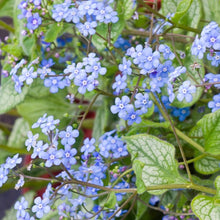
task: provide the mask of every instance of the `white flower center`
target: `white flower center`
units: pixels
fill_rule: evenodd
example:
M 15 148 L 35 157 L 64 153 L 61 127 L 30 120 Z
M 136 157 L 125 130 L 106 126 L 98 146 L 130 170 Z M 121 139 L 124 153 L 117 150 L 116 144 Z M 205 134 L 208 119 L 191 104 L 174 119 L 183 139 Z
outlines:
M 188 92 L 186 91 L 188 90 L 184 89 L 183 88 L 182 93 L 186 94 Z
M 133 115 L 132 113 L 131 118 L 133 121 L 136 117 L 136 115 L 134 114 Z
M 214 43 L 216 39 L 213 37 L 209 40 L 213 43 Z
M 122 109 L 124 108 L 124 105 L 123 104 L 119 104 L 119 108 Z
M 148 61 L 152 61 L 152 56 L 150 56 L 146 59 L 148 59 Z

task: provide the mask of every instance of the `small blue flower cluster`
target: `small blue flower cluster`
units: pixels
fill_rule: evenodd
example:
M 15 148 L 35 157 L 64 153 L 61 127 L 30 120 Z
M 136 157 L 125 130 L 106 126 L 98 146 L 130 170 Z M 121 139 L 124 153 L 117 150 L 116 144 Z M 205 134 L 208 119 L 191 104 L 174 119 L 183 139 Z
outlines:
M 15 83 L 15 90 L 19 93 L 21 93 L 21 89 L 25 81 L 27 85 L 33 84 L 33 79 L 38 77 L 44 80 L 44 86 L 49 88 L 51 93 L 58 93 L 59 89 L 63 89 L 71 85 L 71 80 L 73 80 L 74 85 L 78 86 L 78 92 L 84 95 L 86 91 L 91 91 L 95 89 L 99 84 L 97 79 L 99 75 L 105 75 L 107 71 L 106 67 L 102 67 L 98 57 L 97 58 L 95 53 L 89 53 L 88 57 L 84 57 L 82 62 L 76 63 L 78 64 L 72 63 L 70 66 L 69 64 L 65 70 L 64 68 L 64 73 L 57 74 L 48 67 L 52 64 L 45 63 L 47 64 L 40 68 L 35 71 L 33 65 L 39 62 L 38 58 L 30 63 L 28 66 L 23 68 L 21 75 L 17 75 L 18 70 L 27 62 L 23 59 L 11 69 L 10 75 L 12 75 L 12 79 Z
M 74 23 L 81 34 L 85 36 L 85 37 L 89 35 L 93 35 L 96 33 L 95 28 L 97 27 L 98 23 L 98 22 L 107 24 L 110 23 L 115 23 L 118 21 L 117 12 L 113 10 L 111 6 L 107 4 L 107 6 L 104 1 L 102 2 L 94 0 L 84 1 L 77 1 L 74 3 L 68 0 L 67 0 L 63 3 L 54 5 L 54 7 L 52 11 L 52 17 L 55 21 L 60 22 L 63 20 Z
M 82 62 L 76 63 L 78 64 L 72 63 L 70 66 L 69 64 L 65 70 L 64 68 L 64 74 L 68 75 L 68 79 L 73 81 L 73 82 L 77 87 L 78 85 L 78 92 L 84 95 L 86 91 L 92 91 L 99 83 L 97 79 L 99 75 L 105 75 L 107 70 L 106 68 L 102 67 L 98 57 L 97 58 L 95 53 L 91 53 L 87 55 L 89 56 L 88 57 L 84 57 Z
M 173 67 L 172 61 L 175 57 L 174 53 L 170 49 L 167 45 L 163 44 L 159 45 L 158 51 L 154 51 L 148 46 L 144 47 L 140 44 L 135 47 L 128 48 L 126 55 L 132 59 L 123 57 L 122 63 L 118 66 L 120 73 L 115 77 L 115 81 L 112 86 L 115 95 L 119 95 L 124 92 L 130 91 L 129 85 L 127 85 L 127 81 L 130 81 L 131 77 L 139 75 L 139 79 L 142 75 L 146 76 L 142 82 L 142 86 L 137 87 L 131 100 L 128 95 L 124 95 L 121 97 L 115 97 L 115 105 L 111 106 L 111 112 L 114 114 L 118 114 L 119 117 L 127 121 L 128 125 L 141 122 L 141 115 L 147 113 L 149 108 L 151 108 L 153 104 L 149 97 L 149 92 L 158 93 L 162 95 L 162 89 L 165 88 L 165 95 L 168 95 L 169 101 L 171 103 L 176 99 L 181 102 L 183 101 L 190 102 L 193 100 L 193 95 L 196 91 L 196 87 L 188 80 L 182 82 L 180 76 L 182 74 L 186 73 L 186 68 L 183 66 Z M 178 88 L 177 94 L 174 93 L 174 86 L 181 84 Z M 137 68 L 133 71 L 132 64 L 137 65 L 139 71 L 137 74 Z M 185 119 L 188 115 L 184 116 L 181 114 L 180 120 Z M 165 63 L 160 63 L 162 59 Z M 133 97 L 134 99 L 134 106 L 133 103 Z
M 10 170 L 11 170 L 16 167 L 17 164 L 21 164 L 22 160 L 22 158 L 18 156 L 20 155 L 18 154 L 14 155 L 16 156 L 10 157 L 7 158 L 5 163 L 0 166 L 0 186 L 1 188 L 3 184 L 8 180 L 8 176 L 10 172 Z M 23 186 L 23 182 L 17 184 L 16 188 L 20 188 L 18 187 Z
M 93 215 L 86 210 L 79 207 L 86 207 L 88 202 L 87 196 L 90 196 L 92 200 L 98 199 L 99 186 L 103 188 L 106 177 L 106 172 L 109 165 L 110 164 L 114 167 L 113 171 L 109 170 L 109 175 L 108 177 L 112 179 L 112 182 L 116 181 L 117 177 L 127 169 L 126 166 L 118 168 L 119 164 L 117 160 L 113 163 L 109 163 L 111 159 L 117 159 L 128 155 L 125 143 L 115 134 L 116 130 L 107 132 L 100 138 L 99 143 L 96 145 L 94 138 L 86 138 L 83 142 L 81 149 L 81 158 L 76 167 L 76 158 L 77 150 L 73 147 L 79 134 L 79 131 L 71 126 L 67 126 L 65 130 L 58 131 L 59 120 L 45 114 L 36 121 L 32 126 L 33 129 L 38 128 L 48 137 L 48 144 L 38 139 L 40 134 L 34 134 L 34 136 L 30 130 L 27 134 L 28 138 L 25 142 L 28 151 L 32 150 L 31 157 L 33 159 L 39 158 L 45 162 L 40 165 L 47 167 L 63 165 L 62 166 L 66 168 L 56 176 L 56 179 L 60 181 L 60 185 L 56 187 L 52 187 L 51 183 L 49 183 L 42 197 L 37 196 L 34 200 L 34 204 L 31 209 L 35 216 L 30 216 L 28 203 L 23 196 L 21 200 L 16 202 L 14 207 L 17 211 L 17 219 L 25 219 L 34 220 L 35 218 L 41 218 L 48 213 L 49 213 L 57 196 L 64 202 L 57 205 L 57 207 L 60 218 L 66 217 L 81 218 L 88 218 Z M 17 153 L 13 158 L 8 158 L 5 164 L 2 165 L 0 169 L 0 187 L 7 181 L 7 177 L 9 170 L 14 168 L 16 165 L 21 163 L 21 158 L 19 158 Z M 114 185 L 114 188 L 120 189 L 130 187 L 125 177 L 123 178 Z M 103 210 L 96 215 L 105 218 L 105 216 L 111 216 L 114 212 L 114 210 L 107 211 Z M 122 200 L 125 193 L 117 193 L 116 196 L 118 203 Z M 81 181 L 87 183 L 86 186 L 72 183 L 71 180 Z M 19 180 L 23 186 L 25 176 L 20 175 L 20 179 Z M 101 208 L 101 206 L 97 206 L 93 211 Z M 122 210 L 117 216 L 124 213 Z M 117 203 L 115 208 L 119 207 Z M 80 195 L 85 194 L 85 196 Z
M 195 40 L 192 45 L 191 50 L 192 55 L 194 55 L 201 59 L 204 57 L 204 53 L 207 51 L 208 51 L 207 55 L 207 59 L 211 61 L 211 65 L 216 66 L 218 66 L 220 63 L 220 54 L 219 49 L 220 51 L 220 29 L 219 25 L 215 22 L 213 21 L 208 24 L 208 25 L 204 27 L 201 33 L 201 37 L 199 40 L 198 34 L 195 39 Z
M 32 1 L 28 0 L 24 0 L 22 1 L 21 1 L 18 7 L 22 12 L 23 13 L 18 16 L 19 19 L 23 19 L 23 18 L 27 19 L 26 27 L 28 28 L 30 32 L 32 32 L 40 26 L 42 22 L 42 18 L 40 16 L 38 12 L 35 11 L 40 10 L 42 10 L 42 15 L 46 14 L 45 13 L 45 11 L 41 4 L 41 0 L 36 0 Z

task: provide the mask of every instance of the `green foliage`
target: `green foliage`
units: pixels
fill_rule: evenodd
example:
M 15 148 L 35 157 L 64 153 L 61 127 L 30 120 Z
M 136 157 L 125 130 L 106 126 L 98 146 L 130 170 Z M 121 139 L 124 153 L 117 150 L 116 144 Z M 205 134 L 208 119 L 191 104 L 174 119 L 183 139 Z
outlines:
M 220 153 L 220 140 L 219 136 L 220 122 L 220 112 L 219 110 L 213 113 L 207 114 L 202 118 L 202 119 L 198 121 L 196 126 L 192 129 L 191 133 L 193 134 L 200 133 L 200 136 L 204 142 L 204 148 L 206 152 L 215 155 L 219 155 Z
M 146 192 L 144 193 L 138 197 L 144 202 L 139 201 L 137 201 L 137 212 L 135 216 L 136 216 L 135 219 L 135 220 L 139 220 L 143 217 L 145 217 L 144 215 L 145 213 L 148 209 L 145 204 L 142 203 L 145 202 L 147 205 L 151 196 L 148 192 Z
M 106 201 L 104 206 L 108 208 L 114 208 L 116 204 L 117 201 L 116 196 L 114 192 L 110 192 L 107 198 L 107 201 Z
M 172 145 L 153 136 L 144 134 L 136 135 L 124 137 L 127 143 L 127 147 L 132 157 L 132 161 L 133 165 L 137 160 L 142 166 L 142 175 L 138 173 L 137 179 L 141 178 L 144 183 L 147 191 L 147 186 L 157 186 L 165 184 L 177 184 L 184 183 L 187 181 L 183 178 L 182 178 L 178 172 L 178 167 L 177 163 L 175 159 L 175 149 Z M 165 189 L 161 190 L 153 190 L 148 192 L 156 195 L 164 193 L 167 190 Z M 139 171 L 140 173 L 140 164 L 139 166 Z M 141 187 L 141 192 L 143 192 L 142 189 Z
M 172 20 L 174 23 L 178 23 L 179 21 L 182 17 L 187 12 L 191 5 L 193 1 L 194 0 L 181 0 L 183 1 L 179 2 L 178 6 L 177 4 L 176 12 L 172 18 Z
M 134 0 L 122 0 L 118 2 L 117 11 L 119 16 L 124 18 L 126 20 L 130 19 L 132 16 L 136 8 L 136 6 L 134 2 L 132 1 Z
M 0 114 L 4 113 L 10 110 L 23 101 L 28 91 L 28 87 L 26 86 L 24 86 L 21 93 L 17 93 L 14 88 L 14 82 L 10 79 L 1 86 L 3 87 L 0 87 L 0 97 L 1 95 L 0 104 Z
M 58 36 L 58 35 L 61 31 L 63 27 L 62 23 L 56 24 L 58 23 L 54 23 L 50 25 L 49 26 L 49 27 L 46 33 L 45 34 L 45 39 L 43 39 L 47 42 L 54 42 Z

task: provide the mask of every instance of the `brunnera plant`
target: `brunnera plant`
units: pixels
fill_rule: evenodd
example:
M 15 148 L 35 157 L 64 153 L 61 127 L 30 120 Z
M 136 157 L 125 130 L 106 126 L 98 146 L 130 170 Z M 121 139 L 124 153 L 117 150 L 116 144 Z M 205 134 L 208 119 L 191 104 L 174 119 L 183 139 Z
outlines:
M 13 20 L 13 27 L 1 20 L 0 26 L 10 32 L 9 36 L 1 43 L 2 65 L 0 95 L 0 113 L 17 115 L 17 119 L 11 131 L 5 123 L 0 124 L 1 153 L 0 180 L 1 190 L 27 188 L 29 192 L 20 197 L 5 218 L 22 220 L 45 219 L 148 219 L 177 220 L 181 219 L 220 220 L 220 181 L 219 174 L 220 144 L 220 95 L 218 91 L 220 84 L 219 66 L 220 62 L 220 35 L 219 16 L 220 4 L 201 0 L 165 0 L 161 1 L 109 0 L 90 0 L 86 1 L 66 0 L 10 0 L 0 2 L 0 16 L 10 16 Z

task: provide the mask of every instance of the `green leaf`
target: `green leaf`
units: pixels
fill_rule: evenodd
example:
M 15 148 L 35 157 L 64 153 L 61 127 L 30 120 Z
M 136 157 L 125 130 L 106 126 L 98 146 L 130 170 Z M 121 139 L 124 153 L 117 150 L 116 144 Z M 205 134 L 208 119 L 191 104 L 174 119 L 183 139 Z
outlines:
M 199 160 L 194 163 L 194 168 L 195 166 L 196 171 L 202 174 L 207 175 L 212 174 L 220 170 L 219 164 L 219 160 L 211 157 L 207 157 L 203 158 Z
M 181 17 L 187 12 L 191 5 L 193 0 L 183 0 L 178 4 L 175 15 L 172 17 L 172 21 L 175 23 L 178 23 Z
M 6 17 L 11 16 L 12 16 L 13 12 L 14 2 L 14 0 L 0 0 L 0 16 L 3 17 L 8 16 Z
M 144 164 L 142 171 L 142 175 L 138 174 L 137 178 L 141 178 L 147 188 L 149 186 L 156 186 L 166 184 L 174 184 L 183 183 L 187 181 L 182 178 L 178 172 L 178 165 L 175 159 L 175 147 L 172 145 L 153 136 L 145 134 L 141 134 L 139 135 L 135 135 L 127 137 L 124 137 L 127 143 L 128 150 L 132 157 L 132 164 L 137 161 L 138 161 Z M 164 193 L 166 189 L 162 190 L 154 190 L 148 192 L 156 195 Z
M 14 82 L 13 82 L 10 77 L 2 86 L 0 89 L 0 98 L 1 96 L 0 103 L 0 114 L 4 113 L 10 110 L 15 107 L 15 106 L 23 101 L 28 91 L 28 87 L 26 86 L 23 87 L 21 93 L 17 93 L 15 90 L 14 86 Z
M 176 10 L 178 2 L 180 2 L 180 0 L 179 1 L 175 0 L 163 0 L 162 3 L 162 7 L 161 5 L 163 15 L 165 15 L 165 16 L 169 14 L 170 13 L 174 13 Z
M 146 191 L 146 187 L 142 179 L 142 172 L 144 165 L 145 164 L 138 160 L 135 160 L 132 165 L 133 168 L 136 175 L 136 182 L 137 190 L 138 194 L 141 194 L 145 192 Z
M 186 27 L 189 26 L 187 27 L 197 28 L 202 15 L 202 6 L 200 0 L 193 0 L 190 6 L 183 16 L 182 16 L 178 22 L 178 24 L 181 24 Z M 178 4 L 180 4 L 181 0 L 163 0 L 162 3 L 162 12 L 165 16 L 174 12 L 177 11 Z M 194 35 L 194 33 L 190 33 L 190 35 Z M 178 19 L 174 20 L 177 21 Z M 179 32 L 179 29 L 178 30 Z
M 23 52 L 26 56 L 30 56 L 32 58 L 30 59 L 35 59 L 37 57 L 37 53 L 40 49 L 37 45 L 37 37 L 34 33 L 30 36 L 25 36 L 21 34 L 21 32 L 24 28 L 25 24 L 25 20 L 24 19 L 20 19 L 19 20 L 18 15 L 21 14 L 21 10 L 17 8 L 20 3 L 20 0 L 15 0 L 13 4 L 14 7 L 13 12 L 13 21 L 15 28 L 15 33 L 16 41 L 18 42 L 19 48 L 21 48 L 20 52 L 22 53 L 23 50 Z
M 143 216 L 144 214 L 147 210 L 148 209 L 147 206 L 138 200 L 137 201 L 137 212 L 135 216 L 135 220 L 140 220 Z M 139 197 L 142 201 L 148 204 L 149 202 L 149 200 L 151 196 L 148 192 L 146 192 L 139 196 Z
M 132 125 L 131 129 L 130 129 L 126 135 L 127 136 L 133 135 L 139 133 L 146 133 L 146 132 L 150 127 L 155 128 L 169 128 L 170 126 L 169 122 L 155 122 L 148 120 L 144 119 L 146 120 L 142 120 L 141 123 Z
M 47 42 L 51 42 L 55 41 L 58 36 L 58 35 L 61 31 L 63 27 L 64 26 L 60 23 L 54 23 L 50 25 L 49 25 L 48 29 L 45 35 L 45 39 L 43 39 Z
M 24 101 L 24 102 L 17 106 L 17 109 L 20 115 L 22 115 L 29 123 L 31 125 L 38 120 L 38 118 L 43 116 L 46 112 L 49 115 L 53 115 L 55 119 L 56 118 L 59 119 L 63 118 L 65 113 L 67 113 L 72 114 L 76 108 L 76 106 L 69 103 L 65 101 L 65 96 L 64 91 L 60 91 L 59 93 L 55 94 L 51 94 L 48 96 L 43 96 L 39 98 L 30 96 L 27 96 Z
M 93 35 L 92 39 L 92 43 L 93 43 L 97 50 L 101 51 L 105 49 L 106 49 L 107 43 L 108 43 L 107 40 L 109 38 L 108 33 L 109 35 L 108 26 L 109 25 L 102 23 L 101 24 L 97 26 L 96 31 L 98 34 L 102 36 L 103 37 L 99 37 L 97 34 Z M 111 44 L 115 44 L 114 43 L 117 39 L 123 30 L 125 25 L 125 22 L 123 18 L 119 18 L 119 20 L 118 22 L 111 25 Z M 106 40 L 102 39 L 105 38 Z
M 24 143 L 27 137 L 27 133 L 29 130 L 29 126 L 27 122 L 22 118 L 18 118 L 15 122 L 13 129 L 9 137 L 7 145 L 10 146 L 18 148 L 24 148 Z
M 207 114 L 202 118 L 202 119 L 198 121 L 197 125 L 200 129 L 201 127 L 202 135 L 204 138 L 204 145 L 205 151 L 211 154 L 216 155 L 220 154 L 220 138 L 219 134 L 220 130 L 220 110 L 217 111 L 213 113 Z
M 192 201 L 191 206 L 194 213 L 200 220 L 209 220 L 220 219 L 220 206 L 216 205 L 215 204 L 215 199 L 212 197 L 211 197 L 204 195 L 197 195 Z
M 113 116 L 110 110 L 111 103 L 109 99 L 110 98 L 103 98 L 99 100 L 97 100 L 97 104 L 100 101 L 101 106 L 99 106 L 96 112 L 96 116 L 95 117 L 93 131 L 92 136 L 97 140 L 107 131 L 113 129 L 113 123 L 116 118 L 116 116 Z
M 117 201 L 116 196 L 114 192 L 110 192 L 110 194 L 108 196 L 107 200 L 104 205 L 106 207 L 111 209 L 115 207 Z
M 118 2 L 117 9 L 117 10 L 119 17 L 123 17 L 126 20 L 130 19 L 132 16 L 136 8 L 136 6 L 133 0 L 121 0 Z
M 209 21 L 214 21 L 220 24 L 220 0 L 210 1 L 204 0 L 200 0 L 202 1 L 203 15 L 203 19 Z
M 18 58 L 21 58 L 22 54 L 21 50 L 22 51 L 20 46 L 16 43 L 14 44 L 5 44 L 4 47 L 3 45 L 1 49 L 6 52 Z

